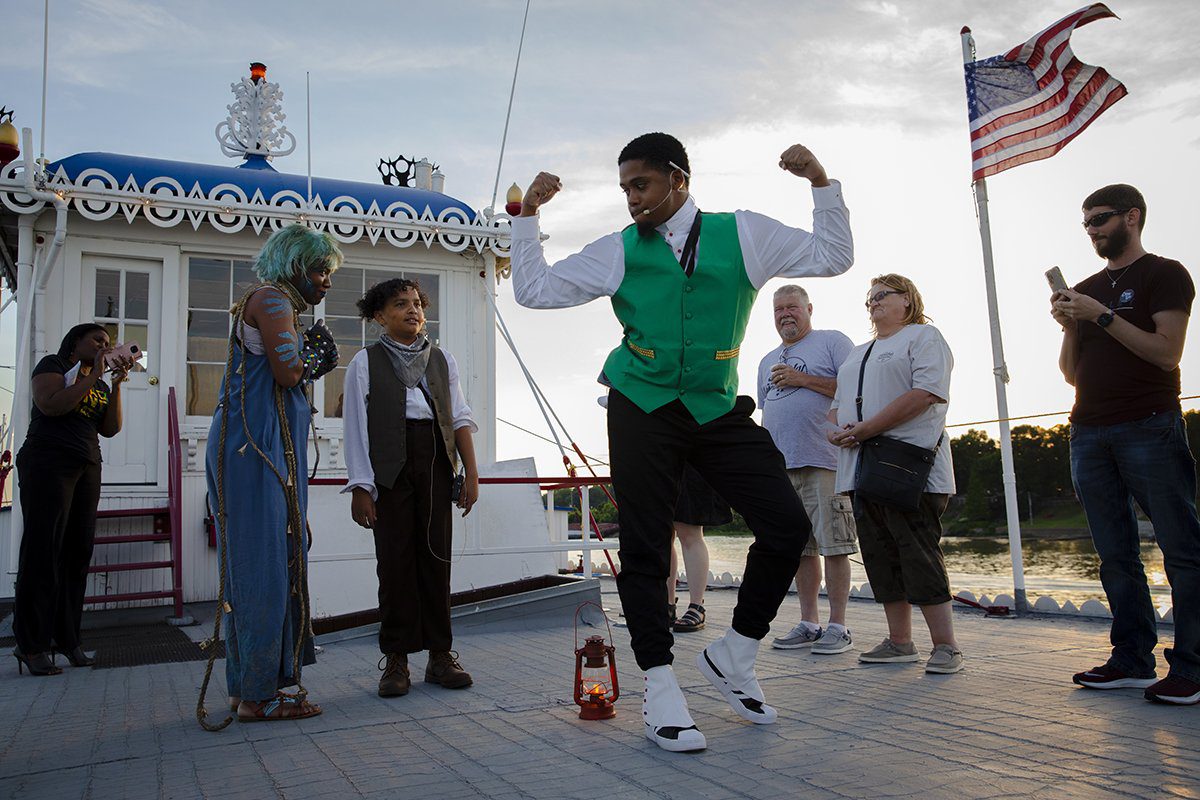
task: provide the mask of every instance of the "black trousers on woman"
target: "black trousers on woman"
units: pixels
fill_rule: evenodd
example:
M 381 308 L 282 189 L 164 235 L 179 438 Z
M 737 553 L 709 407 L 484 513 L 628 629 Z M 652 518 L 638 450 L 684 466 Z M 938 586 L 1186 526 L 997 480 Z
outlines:
M 674 511 L 685 463 L 690 464 L 729 505 L 744 517 L 756 540 L 750 547 L 732 623 L 733 630 L 752 639 L 764 638 L 793 580 L 812 528 L 801 503 L 788 478 L 783 457 L 768 432 L 750 419 L 754 400 L 739 395 L 731 412 L 701 426 L 678 400 L 647 414 L 616 390 L 609 391 L 608 420 L 611 472 L 619 512 L 621 564 L 617 583 L 636 661 L 642 670 L 673 663 L 671 635 L 666 592 Z
M 378 592 L 380 619 L 379 646 L 382 653 L 408 654 L 423 651 L 446 651 L 451 649 L 452 639 L 450 619 L 450 548 L 452 528 L 452 505 L 450 499 L 452 471 L 438 428 L 429 420 L 409 420 L 406 424 L 406 462 L 393 487 L 389 489 L 377 484 L 376 521 L 373 530 L 377 560 Z
M 101 465 L 57 453 L 51 446 L 22 447 L 16 458 L 24 530 L 20 546 L 13 615 L 13 628 L 18 647 L 25 654 L 47 652 L 54 645 L 59 652 L 69 652 L 79 645 L 82 609 L 92 551 L 101 486 Z

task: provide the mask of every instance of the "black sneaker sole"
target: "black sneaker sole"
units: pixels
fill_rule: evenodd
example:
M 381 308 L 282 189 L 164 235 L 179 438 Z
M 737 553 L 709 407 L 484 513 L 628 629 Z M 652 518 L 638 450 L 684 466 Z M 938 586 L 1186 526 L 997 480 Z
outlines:
M 1139 688 L 1144 689 L 1150 687 L 1158 680 L 1153 678 L 1146 679 L 1126 678 L 1109 681 L 1091 682 L 1074 676 L 1073 682 L 1082 687 L 1097 690 L 1104 690 L 1134 688 Z

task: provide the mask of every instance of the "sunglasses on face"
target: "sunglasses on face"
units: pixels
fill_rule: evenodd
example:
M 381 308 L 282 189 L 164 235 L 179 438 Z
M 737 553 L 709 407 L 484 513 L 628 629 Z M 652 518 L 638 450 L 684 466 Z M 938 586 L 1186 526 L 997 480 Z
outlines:
M 905 294 L 905 292 L 896 290 L 881 290 L 873 295 L 869 296 L 864 304 L 868 309 L 874 304 L 882 303 L 884 298 L 889 295 L 900 295 Z
M 1098 213 L 1084 220 L 1082 224 L 1085 229 L 1090 228 L 1097 228 L 1106 224 L 1109 219 L 1126 213 L 1131 209 L 1121 209 L 1117 210 L 1112 210 Z

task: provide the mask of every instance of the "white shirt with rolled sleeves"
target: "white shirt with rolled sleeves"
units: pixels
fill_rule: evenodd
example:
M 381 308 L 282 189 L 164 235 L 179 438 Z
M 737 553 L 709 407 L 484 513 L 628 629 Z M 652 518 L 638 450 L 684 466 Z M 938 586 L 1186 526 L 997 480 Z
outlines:
M 367 350 L 364 348 L 355 354 L 347 368 L 343 390 L 344 450 L 348 476 L 348 482 L 342 493 L 350 492 L 355 488 L 364 488 L 370 493 L 373 500 L 377 499 L 373 468 L 370 460 L 367 418 L 367 399 L 370 387 Z M 467 426 L 474 434 L 478 429 L 461 388 L 456 360 L 448 351 L 442 350 L 447 362 L 454 431 Z M 417 388 L 407 389 L 406 406 L 406 419 L 419 420 L 433 420 L 434 414 L 424 394 Z M 421 384 L 428 391 L 427 378 L 422 377 Z
M 843 201 L 840 183 L 832 180 L 828 187 L 813 187 L 813 232 L 791 227 L 764 215 L 742 209 L 734 212 L 746 273 L 752 285 L 759 290 L 772 277 L 815 277 L 840 275 L 853 264 L 853 246 L 848 210 Z M 550 266 L 544 258 L 537 215 L 512 219 L 512 274 L 515 299 L 523 306 L 535 308 L 566 308 L 615 294 L 623 281 L 625 261 L 622 234 L 617 231 L 589 244 L 582 250 Z M 675 214 L 656 229 L 679 258 L 698 209 L 690 196 Z
M 930 449 L 943 437 L 925 488 L 925 492 L 955 494 L 955 487 L 949 435 L 945 432 L 951 377 L 954 360 L 948 344 L 937 328 L 928 324 L 909 324 L 890 336 L 875 340 L 864 376 L 862 418 L 869 419 L 901 395 L 914 388 L 924 390 L 945 402 L 931 404 L 915 417 L 881 433 L 886 436 Z M 866 351 L 871 342 L 854 347 L 838 371 L 836 393 L 830 407 L 836 411 L 839 427 L 858 419 L 855 400 L 858 390 L 859 371 Z M 835 492 L 844 493 L 854 489 L 860 447 L 839 447 Z

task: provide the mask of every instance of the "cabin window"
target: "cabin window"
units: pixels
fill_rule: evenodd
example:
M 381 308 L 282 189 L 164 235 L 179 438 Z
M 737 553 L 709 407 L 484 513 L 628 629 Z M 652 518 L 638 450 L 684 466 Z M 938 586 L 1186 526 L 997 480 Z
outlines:
M 94 320 L 105 327 L 113 345 L 130 341 L 137 342 L 143 349 L 144 360 L 136 361 L 131 371 L 138 372 L 145 371 L 158 354 L 151 352 L 152 344 L 149 339 L 150 327 L 150 274 L 142 271 L 118 269 L 95 269 Z
M 230 309 L 257 280 L 249 260 L 191 257 L 189 261 L 187 313 L 187 387 L 184 413 L 189 416 L 212 416 L 220 399 L 220 388 L 224 375 L 232 321 Z M 343 265 L 332 277 L 332 289 L 316 312 L 302 315 L 303 324 L 307 326 L 316 318 L 323 318 L 339 344 L 340 366 L 317 382 L 315 394 L 321 415 L 326 418 L 341 418 L 345 367 L 358 351 L 378 338 L 381 332 L 377 324 L 359 318 L 356 303 L 369 286 L 398 276 L 417 280 L 432 302 L 427 312 L 427 325 L 430 336 L 436 345 L 440 339 L 439 308 L 440 280 L 436 273 L 366 269 Z
M 359 317 L 356 302 L 370 286 L 385 280 L 400 277 L 418 281 L 422 290 L 429 296 L 431 303 L 426 312 L 428 333 L 435 344 L 439 343 L 439 278 L 438 274 L 408 271 L 374 270 L 344 266 L 332 276 L 333 287 L 324 300 L 323 316 L 338 344 L 340 358 L 339 367 L 323 377 L 323 413 L 326 418 L 342 418 L 342 400 L 346 367 L 357 352 L 378 339 L 382 329 L 372 321 L 364 321 Z
M 188 281 L 186 383 L 185 414 L 191 416 L 211 416 L 215 411 L 225 370 L 232 322 L 231 309 L 249 288 L 258 282 L 252 267 L 252 262 L 247 260 L 193 257 L 189 261 Z M 314 318 L 311 312 L 302 317 L 309 325 Z

